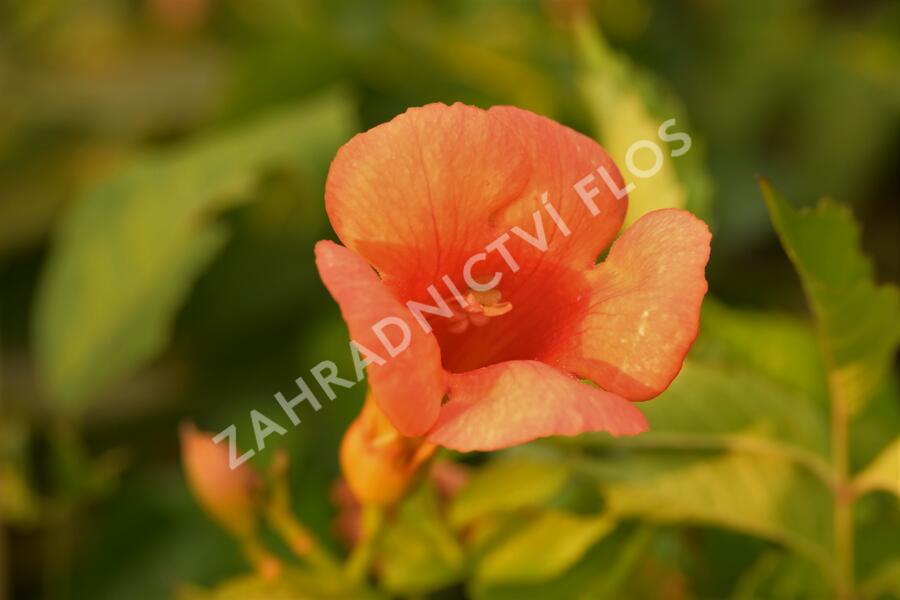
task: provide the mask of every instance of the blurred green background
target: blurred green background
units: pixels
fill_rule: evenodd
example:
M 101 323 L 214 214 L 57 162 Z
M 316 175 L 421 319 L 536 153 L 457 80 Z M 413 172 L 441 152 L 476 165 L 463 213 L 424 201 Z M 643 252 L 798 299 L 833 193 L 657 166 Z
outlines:
M 800 282 L 776 237 L 756 177 L 765 175 L 795 207 L 828 195 L 851 207 L 879 282 L 900 280 L 900 3 L 887 1 L 733 0 L 464 1 L 138 0 L 30 0 L 0 4 L 0 525 L 0 598 L 166 599 L 183 582 L 211 586 L 247 570 L 237 546 L 202 514 L 186 488 L 179 464 L 178 423 L 187 418 L 212 432 L 236 421 L 246 436 L 250 408 L 274 410 L 274 392 L 292 392 L 293 380 L 325 357 L 351 370 L 345 327 L 315 271 L 311 249 L 316 240 L 333 236 L 324 213 L 323 186 L 330 158 L 346 139 L 413 106 L 433 101 L 515 105 L 546 115 L 596 137 L 616 155 L 618 140 L 640 140 L 645 128 L 675 116 L 696 145 L 668 174 L 676 187 L 643 193 L 634 206 L 683 205 L 709 220 L 715 235 L 708 274 L 711 298 L 695 360 L 665 401 L 672 412 L 701 395 L 714 406 L 749 404 L 762 407 L 743 431 L 778 432 L 783 417 L 795 424 L 778 434 L 790 444 L 818 426 L 803 422 L 807 410 L 827 424 L 825 381 Z M 660 519 L 633 514 L 582 559 L 619 568 L 602 592 L 577 577 L 560 590 L 534 588 L 532 597 L 723 598 L 816 598 L 826 594 L 822 576 L 794 564 L 778 529 L 724 524 L 711 512 Z M 356 386 L 278 442 L 290 451 L 296 512 L 335 549 L 341 548 L 332 525 L 338 510 L 331 500 L 340 436 L 361 405 L 364 386 Z M 871 597 L 889 597 L 900 577 L 899 546 L 900 524 L 895 497 L 880 492 L 859 506 L 857 519 L 879 525 L 862 533 L 856 560 L 859 581 L 872 578 Z M 851 469 L 862 469 L 900 430 L 892 339 L 887 340 L 888 383 L 872 376 L 873 399 L 856 419 Z M 401 582 L 389 591 L 405 596 L 526 597 L 521 589 L 494 593 L 461 574 L 411 592 Z M 636 449 L 606 442 L 595 469 L 665 469 Z M 840 261 L 847 241 L 839 234 L 816 239 Z M 564 506 L 585 507 L 598 494 L 576 486 Z M 777 469 L 758 468 L 750 486 L 767 489 Z M 743 372 L 761 370 L 777 382 L 775 392 Z M 569 18 L 580 5 L 590 12 L 579 28 Z M 572 575 L 573 561 L 538 584 Z M 813 399 L 803 404 L 790 395 L 800 390 Z

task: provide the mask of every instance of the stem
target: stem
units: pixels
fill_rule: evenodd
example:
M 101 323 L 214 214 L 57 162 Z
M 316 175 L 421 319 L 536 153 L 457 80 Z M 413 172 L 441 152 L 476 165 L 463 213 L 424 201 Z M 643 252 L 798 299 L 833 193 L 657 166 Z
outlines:
M 352 581 L 362 581 L 367 574 L 371 565 L 376 545 L 384 523 L 385 515 L 383 508 L 370 505 L 363 506 L 361 539 L 355 547 L 346 564 L 346 573 Z
M 286 453 L 282 452 L 277 455 L 269 472 L 270 484 L 270 497 L 265 512 L 266 517 L 273 529 L 285 542 L 296 556 L 306 561 L 315 568 L 332 573 L 339 572 L 339 563 L 318 539 L 294 514 L 287 477 L 289 459 Z
M 852 484 L 849 478 L 849 443 L 848 439 L 849 419 L 847 403 L 838 386 L 829 381 L 830 393 L 832 399 L 831 424 L 831 439 L 832 457 L 835 479 L 833 490 L 834 500 L 833 504 L 834 510 L 833 518 L 835 539 L 836 581 L 837 597 L 843 600 L 849 600 L 855 597 L 853 500 Z
M 253 534 L 241 539 L 241 545 L 242 551 L 247 559 L 259 575 L 266 581 L 274 581 L 279 577 L 282 571 L 282 566 L 281 562 L 277 557 L 270 553 L 258 538 Z
M 307 561 L 314 567 L 321 570 L 333 572 L 339 571 L 338 563 L 319 541 L 291 512 L 276 504 L 270 507 L 267 513 L 268 520 L 274 530 L 285 542 L 296 556 Z

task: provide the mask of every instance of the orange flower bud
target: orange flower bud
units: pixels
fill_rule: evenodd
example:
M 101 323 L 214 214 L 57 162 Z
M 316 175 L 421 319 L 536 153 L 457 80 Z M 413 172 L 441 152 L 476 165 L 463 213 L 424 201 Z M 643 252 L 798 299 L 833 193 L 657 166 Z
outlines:
M 184 424 L 180 431 L 183 467 L 190 487 L 197 500 L 210 517 L 239 538 L 246 539 L 254 534 L 256 527 L 256 513 L 262 482 L 259 474 L 246 464 L 230 469 L 228 445 L 213 442 L 213 435 L 199 430 L 192 424 Z
M 345 479 L 356 497 L 362 504 L 384 506 L 392 504 L 403 496 L 420 467 L 433 453 L 436 445 L 417 439 L 405 437 L 400 434 L 378 407 L 370 393 L 360 414 L 347 430 L 342 441 L 340 452 L 340 462 Z

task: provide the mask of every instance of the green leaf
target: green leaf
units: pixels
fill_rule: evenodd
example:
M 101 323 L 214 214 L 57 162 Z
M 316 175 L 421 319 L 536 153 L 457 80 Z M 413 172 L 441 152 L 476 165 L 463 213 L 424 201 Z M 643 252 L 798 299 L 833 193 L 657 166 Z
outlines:
M 392 523 L 385 531 L 379 545 L 379 553 L 383 583 L 391 592 L 399 594 L 421 594 L 448 586 L 460 580 L 464 574 L 465 554 L 460 544 L 443 519 L 439 509 L 437 496 L 433 486 L 423 485 L 409 498 L 402 503 Z
M 629 193 L 626 226 L 650 211 L 663 208 L 688 208 L 703 218 L 710 218 L 711 181 L 703 165 L 702 150 L 693 138 L 687 154 L 671 157 L 669 152 L 681 150 L 682 141 L 670 143 L 659 138 L 658 130 L 663 123 L 674 118 L 677 122 L 669 129 L 670 134 L 681 132 L 690 133 L 683 111 L 673 96 L 663 91 L 660 85 L 609 48 L 598 29 L 585 18 L 576 23 L 576 36 L 582 67 L 579 80 L 579 90 L 593 120 L 597 135 L 622 172 L 624 180 L 635 184 L 635 189 Z M 641 140 L 653 141 L 662 149 L 663 159 L 661 170 L 643 180 L 627 172 L 626 156 L 630 146 Z M 647 170 L 653 163 L 648 150 L 641 150 L 634 155 L 635 166 Z
M 578 561 L 592 545 L 614 528 L 616 522 L 607 516 L 586 516 L 548 509 L 540 513 L 512 534 L 496 545 L 484 556 L 476 567 L 475 575 L 480 584 L 509 584 L 542 582 L 560 575 Z
M 195 279 L 224 245 L 228 232 L 214 220 L 215 214 L 249 200 L 260 174 L 278 165 L 319 173 L 341 143 L 352 133 L 351 107 L 343 95 L 329 94 L 313 101 L 272 114 L 234 130 L 142 158 L 118 174 L 86 190 L 65 219 L 49 259 L 38 296 L 34 335 L 37 359 L 52 400 L 67 411 L 78 411 L 107 387 L 158 353 L 165 346 L 171 321 Z
M 669 523 L 702 523 L 731 529 L 782 542 L 824 566 L 830 541 L 830 497 L 828 485 L 834 475 L 827 461 L 827 423 L 818 407 L 765 377 L 743 370 L 689 360 L 671 387 L 658 398 L 644 406 L 651 430 L 639 437 L 610 440 L 601 436 L 584 436 L 571 443 L 607 451 L 587 458 L 587 470 L 605 484 L 601 486 L 611 509 L 625 515 Z
M 643 526 L 631 532 L 618 528 L 585 553 L 578 563 L 561 575 L 549 581 L 538 583 L 511 585 L 484 585 L 474 579 L 469 586 L 470 595 L 477 600 L 542 600 L 549 598 L 588 600 L 600 600 L 627 597 L 622 591 L 634 570 L 644 555 L 653 535 L 651 528 Z
M 877 458 L 856 477 L 854 487 L 858 494 L 864 494 L 871 491 L 879 490 L 888 492 L 900 497 L 900 438 L 897 438 L 883 450 Z
M 633 516 L 664 523 L 696 523 L 723 527 L 780 542 L 802 553 L 824 568 L 829 564 L 828 551 L 831 545 L 830 494 L 824 484 L 791 462 L 775 456 L 729 453 L 711 456 L 682 453 L 678 455 L 645 453 L 618 464 L 600 463 L 589 467 L 600 480 L 611 512 L 622 517 Z
M 861 252 L 858 228 L 847 208 L 825 199 L 813 210 L 795 210 L 763 179 L 761 186 L 775 229 L 789 257 L 800 276 L 808 300 L 816 318 L 828 373 L 829 390 L 833 398 L 852 411 L 859 410 L 876 389 L 890 365 L 900 339 L 900 296 L 895 286 L 876 286 L 871 264 Z
M 466 486 L 456 497 L 450 510 L 450 520 L 454 527 L 460 527 L 476 519 L 494 513 L 542 505 L 558 493 L 569 477 L 570 470 L 564 463 L 528 457 L 500 458 L 476 472 Z
M 799 463 L 825 481 L 831 481 L 832 475 L 828 462 L 828 431 L 825 415 L 811 403 L 764 377 L 745 370 L 688 360 L 670 388 L 652 402 L 646 403 L 642 408 L 650 424 L 650 430 L 645 434 L 631 438 L 612 439 L 607 436 L 587 434 L 571 440 L 560 440 L 559 444 L 616 448 L 657 449 L 672 451 L 715 450 L 732 450 L 774 457 Z
M 723 304 L 708 296 L 703 305 L 701 333 L 692 350 L 692 356 L 749 369 L 766 377 L 824 405 L 827 398 L 827 390 L 825 384 L 825 370 L 815 333 L 809 322 L 786 314 L 738 309 Z
M 750 568 L 745 571 L 735 585 L 731 595 L 732 600 L 757 600 L 761 599 L 802 600 L 809 598 L 827 598 L 831 594 L 822 575 L 815 565 L 800 555 L 780 550 L 771 550 L 764 553 Z
M 823 415 L 802 398 L 758 375 L 741 369 L 708 365 L 689 360 L 685 362 L 682 372 L 669 389 L 656 400 L 646 404 L 644 411 L 650 423 L 650 431 L 642 437 L 648 440 L 664 438 L 673 433 L 689 435 L 694 437 L 711 436 L 739 437 L 775 441 L 787 446 L 797 447 L 821 456 L 827 456 L 828 442 L 827 423 Z
M 660 397 L 644 406 L 651 431 L 633 438 L 609 440 L 601 436 L 583 436 L 572 443 L 591 448 L 585 464 L 588 472 L 599 479 L 610 509 L 621 516 L 634 516 L 665 523 L 700 523 L 734 530 L 780 542 L 802 553 L 822 567 L 828 564 L 831 539 L 831 503 L 830 486 L 835 476 L 828 462 L 828 432 L 826 416 L 819 406 L 765 376 L 742 369 L 687 360 L 679 377 Z

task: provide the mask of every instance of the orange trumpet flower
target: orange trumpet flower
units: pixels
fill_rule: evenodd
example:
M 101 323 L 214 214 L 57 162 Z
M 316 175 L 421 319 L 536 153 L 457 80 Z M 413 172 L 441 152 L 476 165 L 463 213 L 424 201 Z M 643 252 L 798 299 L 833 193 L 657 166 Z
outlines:
M 710 234 L 706 224 L 684 210 L 659 210 L 641 217 L 613 243 L 628 209 L 622 177 L 610 157 L 595 141 L 549 119 L 516 108 L 434 104 L 414 109 L 355 137 L 340 149 L 331 167 L 326 188 L 326 209 L 343 246 L 324 240 L 315 247 L 322 280 L 339 304 L 356 347 L 365 359 L 374 400 L 399 433 L 458 450 L 493 450 L 552 435 L 573 435 L 586 431 L 606 431 L 618 436 L 645 432 L 648 422 L 632 401 L 648 400 L 662 392 L 676 376 L 698 331 L 700 306 L 707 289 L 704 271 L 709 255 Z M 607 258 L 597 265 L 596 258 L 612 242 Z

